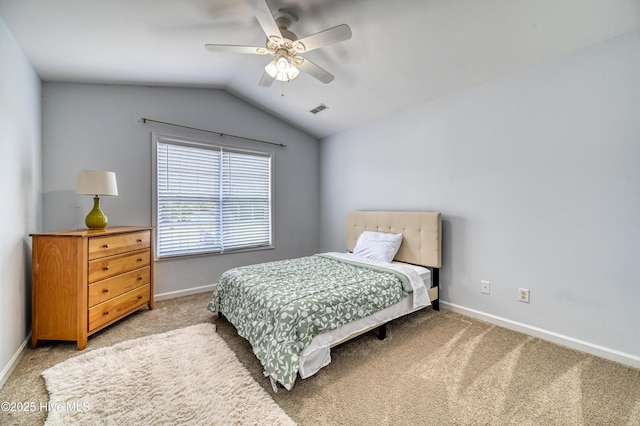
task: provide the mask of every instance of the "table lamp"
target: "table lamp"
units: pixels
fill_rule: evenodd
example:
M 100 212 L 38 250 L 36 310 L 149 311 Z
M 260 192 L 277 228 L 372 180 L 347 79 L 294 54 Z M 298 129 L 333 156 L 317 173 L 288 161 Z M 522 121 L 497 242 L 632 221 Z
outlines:
M 100 201 L 99 196 L 118 196 L 116 177 L 115 172 L 92 170 L 81 170 L 78 174 L 76 189 L 75 193 L 82 195 L 94 195 L 94 204 L 93 208 L 86 217 L 85 222 L 86 226 L 90 229 L 105 229 L 108 223 L 108 218 L 102 211 L 100 207 Z

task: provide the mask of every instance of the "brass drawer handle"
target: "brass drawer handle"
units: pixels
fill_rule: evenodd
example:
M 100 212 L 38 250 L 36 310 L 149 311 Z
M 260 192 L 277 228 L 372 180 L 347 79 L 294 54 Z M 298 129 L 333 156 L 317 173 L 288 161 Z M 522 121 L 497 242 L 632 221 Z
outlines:
M 137 280 L 140 281 L 144 278 L 141 277 L 137 277 Z
M 143 298 L 143 296 L 139 295 L 138 294 L 138 298 L 139 300 Z
M 142 243 L 144 241 L 142 240 L 144 239 L 141 238 L 137 239 L 138 244 L 139 243 Z
M 109 311 L 104 311 L 103 314 L 103 316 L 108 316 L 109 315 Z
M 138 262 L 142 262 L 143 260 L 143 258 L 138 258 L 137 260 Z
M 110 245 L 107 243 L 108 244 L 103 244 L 103 248 L 107 249 L 107 247 L 108 249 Z
M 109 293 L 109 289 L 106 288 L 101 291 L 104 293 Z
M 103 267 L 104 272 L 105 271 L 108 271 L 110 269 L 109 265 L 107 265 Z

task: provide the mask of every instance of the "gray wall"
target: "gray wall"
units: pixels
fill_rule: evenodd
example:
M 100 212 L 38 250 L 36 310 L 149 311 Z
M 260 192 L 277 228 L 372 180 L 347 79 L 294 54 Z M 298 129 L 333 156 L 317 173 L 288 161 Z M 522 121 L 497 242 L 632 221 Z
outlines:
M 115 171 L 117 177 L 119 196 L 101 198 L 101 206 L 109 218 L 109 225 L 152 225 L 152 132 L 201 138 L 216 137 L 205 133 L 189 131 L 162 125 L 137 123 L 137 119 L 142 117 L 286 144 L 287 148 L 270 148 L 266 145 L 222 139 L 229 143 L 241 143 L 245 146 L 274 150 L 275 249 L 233 254 L 204 256 L 160 261 L 156 263 L 156 295 L 184 294 L 192 289 L 215 284 L 223 271 L 233 266 L 311 254 L 317 251 L 318 171 L 319 148 L 316 140 L 220 90 L 54 83 L 45 83 L 43 90 L 43 161 L 44 227 L 46 231 L 84 228 L 84 218 L 92 206 L 92 197 L 74 195 L 77 171 L 83 169 L 102 169 Z
M 41 112 L 41 83 L 29 62 L 0 18 L 0 181 L 2 185 L 2 205 L 0 212 L 0 388 L 8 376 L 31 329 L 31 244 L 29 233 L 38 231 L 42 227 L 41 216 L 41 135 L 40 130 Z
M 475 88 L 441 99 L 321 141 L 320 251 L 344 248 L 345 212 L 352 209 L 431 210 L 442 211 L 444 223 L 442 295 L 446 307 L 535 333 L 614 358 L 640 366 L 640 340 L 637 333 L 640 274 L 638 259 L 640 252 L 640 33 L 633 33 Z M 518 302 L 518 287 L 531 289 L 531 304 Z M 491 281 L 491 295 L 480 294 L 480 280 Z

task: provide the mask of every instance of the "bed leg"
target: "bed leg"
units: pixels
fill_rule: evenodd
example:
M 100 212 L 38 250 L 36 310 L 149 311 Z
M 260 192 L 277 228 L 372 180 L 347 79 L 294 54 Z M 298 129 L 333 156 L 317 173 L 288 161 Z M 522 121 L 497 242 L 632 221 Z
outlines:
M 378 338 L 379 340 L 383 340 L 386 339 L 387 335 L 386 324 L 384 324 L 379 327 L 378 328 Z
M 432 301 L 432 306 L 435 311 L 439 311 L 440 310 L 439 305 L 439 276 L 440 268 L 432 268 L 432 284 L 434 287 L 438 287 L 438 299 Z

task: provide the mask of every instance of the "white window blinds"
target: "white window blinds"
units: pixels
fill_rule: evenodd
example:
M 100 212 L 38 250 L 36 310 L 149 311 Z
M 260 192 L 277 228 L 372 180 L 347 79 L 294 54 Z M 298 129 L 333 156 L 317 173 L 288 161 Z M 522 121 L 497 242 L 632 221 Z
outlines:
M 157 257 L 228 251 L 272 246 L 271 157 L 269 153 L 244 151 L 214 146 L 205 146 L 173 141 L 169 142 L 160 139 L 156 141 L 157 183 L 157 215 Z

